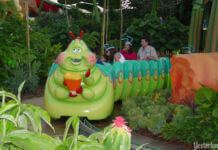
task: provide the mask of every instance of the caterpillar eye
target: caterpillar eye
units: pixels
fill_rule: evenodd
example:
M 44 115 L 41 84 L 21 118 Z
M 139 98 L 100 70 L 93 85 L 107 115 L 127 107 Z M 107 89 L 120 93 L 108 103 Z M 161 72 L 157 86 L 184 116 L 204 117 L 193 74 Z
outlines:
M 76 50 L 79 52 L 77 53 L 81 53 L 82 50 L 80 48 Z
M 75 52 L 77 51 L 74 47 L 73 52 L 73 53 L 77 53 Z

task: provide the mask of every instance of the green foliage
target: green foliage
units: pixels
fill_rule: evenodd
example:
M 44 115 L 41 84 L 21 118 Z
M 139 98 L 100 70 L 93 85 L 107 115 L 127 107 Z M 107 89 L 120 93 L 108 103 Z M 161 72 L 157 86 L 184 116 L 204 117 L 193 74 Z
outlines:
M 26 150 L 26 149 L 31 150 L 37 150 L 42 149 L 40 150 L 54 149 L 56 145 L 58 145 L 57 141 L 45 134 L 42 134 L 41 119 L 42 119 L 53 129 L 52 125 L 50 123 L 50 118 L 47 112 L 38 107 L 31 105 L 29 105 L 21 104 L 21 92 L 24 85 L 24 81 L 19 87 L 18 90 L 18 94 L 17 96 L 11 93 L 4 91 L 0 91 L 0 97 L 2 97 L 2 100 L 0 110 L 0 141 L 1 141 L 0 145 L 1 149 L 12 149 L 12 147 L 17 150 L 21 149 Z M 31 125 L 33 129 L 33 131 L 29 130 L 29 125 Z M 10 101 L 6 102 L 7 98 L 11 99 Z
M 73 116 L 68 119 L 66 123 L 65 131 L 62 140 L 58 137 L 54 138 L 46 134 L 42 133 L 42 129 L 41 120 L 42 120 L 51 127 L 54 131 L 49 114 L 44 110 L 39 107 L 33 105 L 25 104 L 21 104 L 21 93 L 25 82 L 24 82 L 19 86 L 17 95 L 4 91 L 0 91 L 1 102 L 0 105 L 0 149 L 3 150 L 67 150 L 106 150 L 112 150 L 110 149 L 122 150 L 120 149 L 130 150 L 131 140 L 131 135 L 126 125 L 123 125 L 123 127 L 118 127 L 114 124 L 107 127 L 102 131 L 92 134 L 88 137 L 79 134 L 79 119 L 77 116 Z M 68 136 L 68 132 L 70 128 L 71 125 L 74 129 L 74 133 L 72 136 Z M 138 150 L 142 148 L 142 146 L 138 148 Z M 10 99 L 10 102 L 5 100 Z
M 93 16 L 89 14 L 85 14 L 81 12 L 76 8 L 72 8 L 74 9 L 68 10 L 68 18 L 70 19 L 68 21 L 65 11 L 61 14 L 47 13 L 40 15 L 40 19 L 39 17 L 36 22 L 36 26 L 39 26 L 39 31 L 49 35 L 50 40 L 52 45 L 55 44 L 61 43 L 62 45 L 62 50 L 65 50 L 72 39 L 72 37 L 68 34 L 71 29 L 75 36 L 79 36 L 80 32 L 80 30 L 84 30 L 84 34 L 82 38 L 86 43 L 88 46 L 95 50 L 100 49 L 100 40 L 101 26 L 101 22 L 96 21 L 96 18 L 93 18 Z M 114 46 L 118 47 L 117 40 L 113 40 L 115 39 L 119 39 L 119 37 L 120 27 L 118 26 L 120 23 L 119 17 L 120 17 L 119 13 L 111 9 L 109 14 L 110 16 L 108 35 L 108 39 L 112 39 L 112 44 L 116 44 Z M 69 27 L 67 22 L 68 22 L 69 21 L 69 22 Z
M 196 108 L 195 113 L 192 113 L 190 108 L 186 106 L 181 106 L 177 107 L 175 114 L 176 112 L 176 114 L 172 121 L 163 128 L 162 135 L 164 138 L 171 139 L 179 139 L 184 142 L 191 143 L 193 142 L 216 143 L 218 142 L 218 134 L 217 136 L 218 128 L 218 123 L 217 110 L 218 106 L 217 104 L 218 96 L 218 92 L 211 88 L 206 87 L 203 85 L 201 86 L 203 87 L 196 91 L 195 100 L 195 101 L 199 106 Z
M 153 45 L 158 51 L 175 50 L 181 49 L 183 47 L 187 45 L 188 37 L 188 27 L 187 27 L 182 24 L 174 17 L 169 17 L 165 20 L 165 24 L 162 24 L 160 20 L 157 16 L 151 14 L 147 14 L 144 19 L 134 19 L 129 27 L 127 28 L 126 33 L 134 38 L 134 48 L 137 49 L 140 47 L 140 39 L 144 36 L 145 36 L 149 37 L 151 45 Z
M 174 122 L 177 126 L 181 126 L 180 127 L 184 125 L 184 123 L 187 119 L 187 115 L 188 116 L 192 115 L 192 109 L 191 111 L 190 107 L 182 105 L 180 105 L 174 110 L 174 114 L 173 114 L 174 116 L 172 120 L 172 122 Z
M 188 106 L 181 105 L 177 105 L 169 103 L 166 97 L 168 97 L 170 93 L 164 90 L 157 91 L 146 96 L 136 97 L 131 97 L 124 100 L 122 106 L 122 112 L 126 118 L 129 122 L 130 127 L 133 129 L 146 128 L 154 134 L 158 134 L 162 137 L 166 139 L 178 139 L 183 142 L 188 143 L 198 142 L 201 143 L 218 143 L 218 134 L 217 136 L 218 128 L 218 106 L 217 102 L 218 98 L 218 92 L 211 88 L 202 85 L 202 88 L 196 91 L 195 101 L 198 107 L 194 109 Z
M 60 51 L 61 45 L 57 45 L 51 46 L 50 40 L 48 35 L 42 33 L 37 31 L 39 31 L 38 27 L 34 26 L 30 29 L 30 54 L 28 53 L 28 49 L 26 45 L 26 28 L 25 21 L 14 15 L 12 15 L 6 19 L 8 20 L 3 20 L 0 25 L 1 29 L 0 30 L 0 58 L 1 56 L 0 63 L 1 67 L 0 72 L 0 83 L 1 87 L 5 87 L 5 88 L 15 92 L 19 85 L 23 80 L 27 80 L 24 88 L 24 92 L 34 91 L 37 87 L 40 79 L 46 78 L 49 70 L 49 67 L 55 59 Z M 31 64 L 31 68 L 30 70 L 29 64 Z
M 143 96 L 131 97 L 124 100 L 122 104 L 122 112 L 125 117 L 128 121 L 131 128 L 133 129 L 146 128 L 155 134 L 160 133 L 161 129 L 166 125 L 166 120 L 168 120 L 172 118 L 172 113 L 174 110 L 176 106 L 170 103 L 167 98 L 170 94 L 170 90 L 166 89 L 164 90 L 158 90 L 153 93 L 148 94 L 147 96 Z
M 7 15 L 9 11 L 9 10 L 13 10 L 12 14 L 13 13 L 17 13 L 15 4 L 13 0 L 8 0 L 10 1 L 7 1 L 3 2 L 5 1 L 0 1 L 0 21 L 4 19 L 5 19 L 5 18 Z
M 86 41 L 88 46 L 94 49 L 96 49 L 98 46 L 100 42 L 100 23 L 96 22 L 97 21 L 90 16 L 91 15 L 81 13 L 81 12 L 76 9 L 72 9 L 68 11 L 69 22 L 69 26 L 68 24 L 67 21 L 68 23 L 67 17 L 65 13 L 59 14 L 49 13 L 45 13 L 41 15 L 38 19 L 36 23 L 36 25 L 40 27 L 39 30 L 41 30 L 46 34 L 48 34 L 52 45 L 55 44 L 61 43 L 62 45 L 62 50 L 65 50 L 70 42 L 72 41 L 72 38 L 68 31 L 72 31 L 76 37 L 80 35 L 80 30 L 84 30 L 84 34 L 82 38 L 85 42 Z
M 100 34 L 97 32 L 91 32 L 93 33 L 88 34 L 90 33 L 84 33 L 83 38 L 83 39 L 88 46 L 93 49 L 96 49 L 100 43 L 99 44 L 100 40 L 99 42 Z
M 23 80 L 27 78 L 28 85 L 30 80 L 32 80 L 33 84 L 31 86 L 30 90 L 34 89 L 37 86 L 39 78 L 38 79 L 37 71 L 40 67 L 40 63 L 39 62 L 34 60 L 35 59 L 35 55 L 32 51 L 30 55 L 28 55 L 28 51 L 26 46 L 25 31 L 25 24 L 23 20 L 16 16 L 11 16 L 6 20 L 2 21 L 1 24 L 2 30 L 0 30 L 0 39 L 1 37 L 0 46 L 0 56 L 1 58 L 0 63 L 4 70 L 4 73 L 0 73 L 0 82 L 1 86 L 4 82 L 5 87 L 13 91 L 16 91 L 19 85 Z M 29 63 L 33 63 L 33 67 L 32 68 L 33 72 L 31 77 L 29 77 Z
M 49 13 L 45 13 L 39 16 L 41 17 L 37 18 L 36 26 L 40 27 L 38 29 L 39 31 L 40 29 L 43 33 L 48 35 L 52 45 L 61 43 L 63 47 L 62 47 L 63 49 L 61 50 L 65 50 L 72 39 L 72 38 L 69 33 L 70 30 L 73 30 L 73 33 L 76 35 L 80 34 L 79 33 L 79 27 L 76 25 L 72 25 L 70 29 L 67 24 L 67 20 L 65 14 L 55 14 L 51 12 Z
M 118 39 L 115 39 L 113 40 L 108 41 L 106 42 L 112 46 L 114 46 L 117 50 L 119 48 L 120 42 Z

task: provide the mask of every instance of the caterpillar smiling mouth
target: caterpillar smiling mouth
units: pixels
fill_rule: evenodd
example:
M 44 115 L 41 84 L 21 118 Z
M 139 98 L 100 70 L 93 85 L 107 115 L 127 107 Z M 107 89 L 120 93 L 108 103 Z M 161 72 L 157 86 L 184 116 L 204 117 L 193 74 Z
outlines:
M 80 63 L 81 61 L 81 59 L 72 59 L 72 62 L 75 63 Z

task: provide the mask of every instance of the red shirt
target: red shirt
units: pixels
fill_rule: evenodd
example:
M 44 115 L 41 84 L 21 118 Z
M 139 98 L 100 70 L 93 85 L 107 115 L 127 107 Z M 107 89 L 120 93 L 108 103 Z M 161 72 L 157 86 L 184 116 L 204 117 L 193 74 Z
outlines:
M 135 51 L 131 52 L 133 53 L 126 52 L 123 50 L 122 49 L 120 53 L 124 56 L 124 58 L 127 60 L 137 60 L 137 55 Z
M 59 6 L 54 4 L 51 4 L 45 1 L 44 1 L 43 5 L 42 10 L 48 12 L 49 12 L 51 9 L 53 13 L 57 13 L 58 11 Z M 40 6 L 42 0 L 35 0 L 38 7 Z

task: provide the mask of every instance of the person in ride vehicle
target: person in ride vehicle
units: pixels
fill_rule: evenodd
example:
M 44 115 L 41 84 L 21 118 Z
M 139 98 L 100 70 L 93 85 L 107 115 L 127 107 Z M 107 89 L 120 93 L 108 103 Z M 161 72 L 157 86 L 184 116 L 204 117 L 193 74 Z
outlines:
M 108 58 L 108 62 L 110 63 L 117 62 L 121 62 L 121 63 L 125 62 L 125 59 L 123 55 L 119 52 L 118 52 L 114 46 L 110 46 L 106 48 L 105 49 L 106 55 Z
M 139 61 L 146 60 L 153 60 L 157 61 L 158 60 L 158 56 L 156 51 L 154 47 L 150 45 L 149 39 L 147 37 L 143 37 L 142 39 L 141 37 L 141 46 L 138 52 L 137 57 Z
M 135 51 L 133 51 L 132 47 L 132 43 L 129 41 L 127 41 L 124 46 L 124 47 L 123 51 L 122 49 L 120 53 L 123 55 L 126 60 L 137 60 L 137 55 Z

